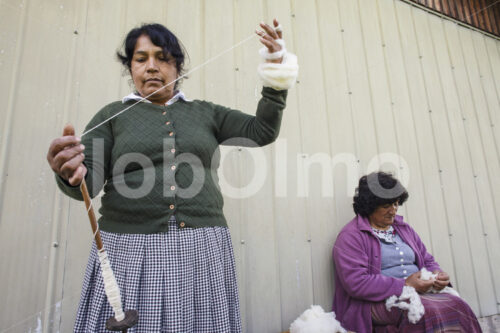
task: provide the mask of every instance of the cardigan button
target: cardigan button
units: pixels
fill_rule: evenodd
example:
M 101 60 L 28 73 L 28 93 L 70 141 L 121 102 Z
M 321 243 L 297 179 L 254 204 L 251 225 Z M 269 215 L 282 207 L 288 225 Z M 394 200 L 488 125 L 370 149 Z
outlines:
M 179 226 L 182 228 L 186 227 L 185 226 L 185 222 L 180 222 Z

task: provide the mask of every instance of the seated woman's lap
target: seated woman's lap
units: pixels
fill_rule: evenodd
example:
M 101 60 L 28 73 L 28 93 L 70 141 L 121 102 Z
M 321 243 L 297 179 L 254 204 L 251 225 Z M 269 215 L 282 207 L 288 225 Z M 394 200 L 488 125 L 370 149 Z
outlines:
M 415 324 L 410 323 L 405 312 L 399 309 L 392 308 L 390 312 L 385 309 L 385 302 L 376 303 L 372 304 L 372 320 L 375 332 L 438 332 L 442 331 L 451 332 L 481 332 L 479 324 L 473 311 L 463 299 L 446 293 L 441 293 L 437 294 L 430 294 L 420 295 L 422 303 L 425 309 L 425 315 Z

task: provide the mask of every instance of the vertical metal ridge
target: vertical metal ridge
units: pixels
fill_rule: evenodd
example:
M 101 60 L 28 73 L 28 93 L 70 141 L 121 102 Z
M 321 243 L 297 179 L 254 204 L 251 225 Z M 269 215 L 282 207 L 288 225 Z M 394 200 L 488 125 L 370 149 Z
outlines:
M 355 3 L 357 4 L 357 14 L 359 19 L 359 23 L 360 35 L 363 49 L 362 52 L 364 56 L 363 58 L 366 71 L 367 87 L 368 87 L 370 112 L 372 115 L 372 124 L 375 135 L 375 144 L 377 151 L 377 157 L 380 163 L 380 156 L 378 156 L 381 152 L 379 134 L 377 128 L 377 122 L 376 120 L 377 116 L 375 112 L 375 108 L 373 96 L 373 91 L 371 83 L 371 76 L 367 56 L 367 50 L 365 32 L 363 26 L 363 20 L 362 20 L 359 0 Z
M 432 116 L 429 115 L 428 119 L 429 125 L 431 132 L 433 145 L 433 149 L 436 162 L 439 169 L 443 169 L 439 157 L 439 152 L 437 148 L 437 143 L 434 125 L 434 120 L 433 122 Z M 429 94 L 427 83 L 428 79 L 426 77 L 422 62 L 420 62 L 419 66 L 419 70 L 421 74 L 423 82 L 423 88 L 426 100 L 426 105 L 428 110 L 431 110 Z M 416 43 L 417 49 L 420 56 L 422 53 L 421 46 L 419 42 L 419 39 L 415 22 L 414 8 L 412 6 L 410 9 L 411 23 L 409 23 L 412 27 L 412 29 Z M 449 217 L 448 213 L 446 209 L 446 205 L 444 205 L 444 208 L 447 226 L 448 226 L 449 222 Z M 430 221 L 428 218 L 427 223 L 427 227 L 429 231 L 429 236 L 432 229 L 430 225 Z M 443 183 L 441 175 L 439 176 L 440 186 L 442 190 L 443 187 Z M 431 249 L 435 249 L 434 248 L 431 236 L 429 237 L 430 245 Z M 445 201 L 444 196 L 441 190 L 441 196 L 443 198 L 443 202 Z M 426 19 L 426 24 L 428 27 L 428 23 Z
M 415 109 L 413 105 L 413 98 L 411 92 L 410 93 L 409 75 L 407 71 L 408 64 L 404 56 L 402 41 L 400 21 L 395 3 L 397 0 L 393 0 L 392 5 L 398 30 L 398 46 L 401 51 L 402 61 L 403 66 L 409 105 L 410 109 L 410 114 L 412 118 L 413 130 L 416 141 L 416 158 L 418 162 L 418 168 L 420 169 L 420 173 L 422 176 L 425 169 L 423 166 L 425 162 L 421 155 L 423 155 L 419 143 L 419 134 L 416 126 L 415 117 Z M 426 198 L 429 192 L 422 177 L 419 181 L 424 197 L 422 201 L 424 205 L 424 209 L 426 221 L 426 225 L 429 235 L 432 229 L 430 225 L 431 215 L 430 208 Z M 451 256 L 453 267 L 454 276 L 456 276 L 456 265 L 454 256 Z M 450 247 L 452 250 L 452 245 L 450 241 Z M 447 219 L 446 210 L 445 215 Z
M 474 282 L 475 295 L 479 309 L 480 313 L 482 313 L 482 308 L 481 303 L 479 299 L 479 291 L 477 287 L 477 278 L 473 273 L 472 277 Z M 471 244 L 466 225 L 466 221 L 464 219 L 464 225 L 466 237 L 466 241 L 468 245 L 468 251 L 470 258 L 474 258 Z M 450 222 L 450 216 L 446 204 L 442 207 L 445 213 L 447 226 L 449 230 Z M 442 175 L 440 174 L 439 176 L 443 201 L 446 202 Z M 442 169 L 441 161 L 440 161 L 438 156 L 440 152 L 435 149 L 435 151 L 437 158 L 439 169 Z M 460 210 L 463 212 L 465 208 L 463 202 L 463 198 L 460 194 Z M 436 142 L 435 131 L 434 126 L 431 126 L 432 131 L 433 141 Z M 453 154 L 455 169 L 457 168 L 456 155 L 455 151 L 452 151 Z M 442 84 L 441 73 L 438 73 L 439 79 L 440 80 L 439 84 L 442 91 Z M 435 49 L 434 42 L 431 35 L 433 53 L 435 57 Z M 412 9 L 413 24 L 415 32 L 417 31 L 415 25 L 413 11 Z M 448 113 L 446 109 L 446 116 L 448 120 L 448 131 L 449 129 L 449 124 Z M 428 100 L 427 84 L 426 82 L 425 87 L 426 94 Z M 459 189 L 461 190 L 461 185 L 459 181 L 457 184 Z M 474 262 L 472 259 L 471 264 L 474 268 Z M 451 137 L 451 143 L 453 149 L 453 141 Z M 426 18 L 427 27 L 428 25 L 428 18 Z M 443 106 L 447 107 L 445 101 Z M 453 245 L 450 243 L 451 248 L 453 249 Z M 425 83 L 425 76 L 423 73 L 424 81 Z M 433 123 L 432 118 L 430 118 L 431 123 Z M 460 174 L 456 171 L 457 176 Z M 435 143 L 435 148 L 438 146 Z M 422 63 L 420 66 L 422 67 Z
M 64 268 L 62 272 L 58 272 L 58 263 L 62 247 L 57 247 L 51 246 L 49 256 L 47 281 L 45 297 L 45 305 L 43 311 L 43 332 L 48 332 L 56 328 L 50 325 L 56 325 L 53 310 L 57 293 L 56 286 L 58 274 L 64 274 Z M 67 68 L 67 75 L 65 81 L 63 108 L 63 127 L 70 119 L 70 106 L 72 98 L 77 95 L 74 84 L 73 85 L 76 70 L 78 42 L 78 37 L 73 37 L 69 57 L 69 62 Z M 52 221 L 50 234 L 51 242 L 56 242 L 60 243 L 60 238 L 62 219 L 60 208 L 63 202 L 63 194 L 56 190 L 52 210 Z M 78 18 L 78 12 L 75 12 L 74 25 L 78 25 L 79 20 L 86 22 L 86 17 L 88 13 L 88 1 L 80 2 L 81 6 L 85 8 L 82 12 L 82 17 Z M 60 320 L 56 323 L 60 326 Z
M 4 198 L 5 184 L 7 181 L 6 167 L 7 169 L 7 160 L 10 150 L 11 127 L 15 103 L 15 98 L 17 93 L 20 64 L 22 54 L 24 46 L 26 20 L 28 8 L 28 1 L 22 8 L 21 13 L 21 18 L 18 23 L 18 32 L 16 38 L 16 43 L 13 68 L 11 79 L 6 112 L 6 119 L 4 125 L 1 145 L 0 148 L 0 211 L 2 211 Z M 0 214 L 0 225 L 1 223 L 1 216 Z
M 480 79 L 481 83 L 481 88 L 487 110 L 489 124 L 493 124 L 493 119 L 492 114 L 495 110 L 491 110 L 488 100 L 487 94 L 485 90 L 484 81 Z M 495 132 L 494 128 L 490 126 L 489 131 L 491 132 L 492 140 L 494 144 L 497 157 L 497 160 L 500 159 L 500 151 L 495 136 Z M 481 68 L 479 64 L 478 54 L 477 48 L 473 47 L 472 49 L 479 74 L 481 74 Z M 484 35 L 481 41 L 483 43 L 485 52 L 488 59 L 488 66 L 491 72 L 492 71 L 491 64 L 487 48 L 486 49 L 486 44 L 484 40 Z M 498 98 L 495 81 L 493 79 L 493 84 L 495 87 L 495 95 L 497 95 L 497 101 Z M 474 47 L 474 38 L 471 33 L 471 43 Z M 477 115 L 477 109 L 476 112 Z
M 358 161 L 360 160 L 360 147 L 358 131 L 353 115 L 353 105 L 352 98 L 350 95 L 349 99 L 349 109 L 351 117 L 350 116 L 353 136 L 354 145 L 356 150 L 355 154 Z M 346 41 L 344 35 L 345 34 L 341 34 L 342 43 L 343 51 L 344 49 L 343 56 L 346 79 L 346 83 L 348 91 L 352 91 L 351 80 L 350 81 L 349 71 L 346 53 L 345 49 Z M 342 29 L 344 29 L 341 12 L 341 8 L 338 2 L 343 0 L 338 0 L 337 3 L 338 21 Z
M 497 305 L 498 305 L 498 291 L 496 288 L 493 266 L 492 265 L 491 251 L 488 245 L 488 239 L 485 239 L 486 246 L 484 246 L 487 257 L 487 265 L 489 269 L 490 278 Z M 481 144 L 482 156 L 484 164 L 484 169 L 488 182 L 488 189 L 492 198 L 494 194 L 491 185 L 492 184 L 486 156 L 487 156 L 487 152 L 485 148 L 485 140 L 480 133 L 479 138 Z M 488 233 L 485 227 L 484 206 L 481 205 L 478 184 L 474 181 L 475 196 L 477 201 L 481 231 L 484 236 Z M 462 56 L 468 81 L 468 85 L 472 91 L 471 75 L 468 68 L 464 50 L 464 42 L 460 33 L 458 33 L 458 39 L 460 43 Z M 480 118 L 478 114 L 478 108 L 473 92 L 471 96 L 473 107 L 473 111 L 475 115 L 476 126 L 481 134 L 481 129 Z M 468 31 L 468 41 L 472 46 L 473 60 L 471 59 L 475 64 L 475 68 L 480 72 L 480 68 L 479 66 L 472 36 L 472 32 Z M 484 93 L 484 88 L 481 82 L 481 90 L 488 113 L 489 122 L 491 123 L 491 119 L 487 99 Z M 469 155 L 471 162 L 473 172 L 477 175 L 478 171 L 474 165 L 472 156 L 469 148 Z M 497 208 L 492 200 L 491 202 L 493 214 L 497 220 Z M 493 142 L 495 146 L 495 152 L 497 148 L 493 133 L 491 133 Z M 480 314 L 484 315 L 484 311 Z M 466 136 L 468 140 L 467 131 Z

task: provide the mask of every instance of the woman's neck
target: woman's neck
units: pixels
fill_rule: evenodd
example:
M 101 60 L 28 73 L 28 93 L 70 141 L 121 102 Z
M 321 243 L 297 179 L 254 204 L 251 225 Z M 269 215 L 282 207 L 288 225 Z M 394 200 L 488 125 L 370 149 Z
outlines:
M 160 98 L 154 98 L 157 96 L 153 95 L 146 99 L 149 100 L 152 104 L 159 105 L 164 105 L 177 94 L 178 91 L 176 90 L 174 91 L 166 97 Z M 144 97 L 141 93 L 138 92 L 136 93 L 142 97 Z
M 375 228 L 375 229 L 384 231 L 388 230 L 391 226 L 392 225 L 378 225 L 375 223 L 371 221 L 369 221 L 371 227 Z

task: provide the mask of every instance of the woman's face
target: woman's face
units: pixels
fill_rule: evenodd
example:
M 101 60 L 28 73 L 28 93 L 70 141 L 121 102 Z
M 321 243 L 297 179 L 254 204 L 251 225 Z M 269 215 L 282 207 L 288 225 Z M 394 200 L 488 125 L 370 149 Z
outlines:
M 392 225 L 400 203 L 396 202 L 379 206 L 375 210 L 369 217 L 370 224 L 375 228 L 384 230 L 388 228 Z
M 169 57 L 165 59 L 162 48 L 153 44 L 148 35 L 141 35 L 137 40 L 134 51 L 133 57 L 131 63 L 131 75 L 135 86 L 140 95 L 143 97 L 147 96 L 165 85 L 174 81 L 177 77 L 176 63 L 174 58 Z M 175 83 L 173 83 L 148 98 L 152 103 L 163 105 L 173 96 Z

